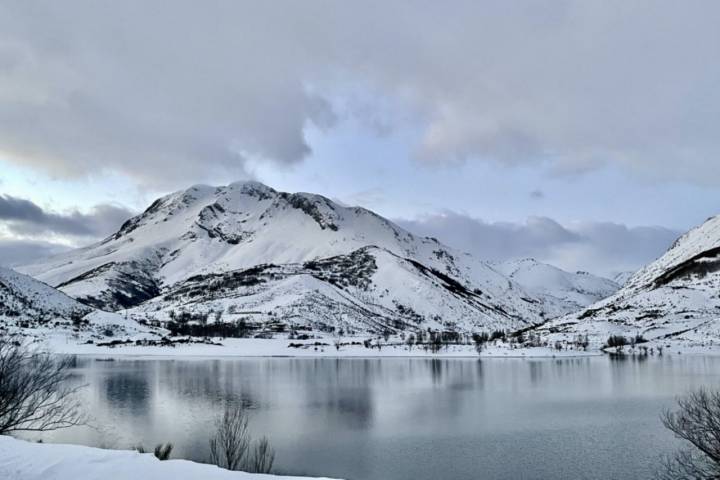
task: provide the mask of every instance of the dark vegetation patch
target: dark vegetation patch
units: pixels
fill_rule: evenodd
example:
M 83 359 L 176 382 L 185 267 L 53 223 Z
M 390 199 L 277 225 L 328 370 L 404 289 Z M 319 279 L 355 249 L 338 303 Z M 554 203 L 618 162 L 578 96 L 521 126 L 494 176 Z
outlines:
M 720 247 L 716 247 L 694 256 L 686 261 L 679 264 L 665 272 L 654 280 L 653 285 L 655 288 L 666 285 L 676 279 L 688 278 L 695 276 L 702 278 L 711 273 L 717 272 L 720 268 Z
M 235 322 L 217 322 L 208 324 L 204 323 L 191 323 L 178 320 L 168 322 L 165 326 L 171 333 L 172 336 L 214 337 L 244 338 L 248 336 L 254 328 L 248 324 L 245 320 L 242 319 Z
M 213 298 L 230 291 L 262 284 L 275 279 L 283 277 L 277 266 L 270 264 L 263 264 L 242 270 L 237 270 L 220 274 L 195 275 L 189 278 L 178 287 L 164 296 L 164 300 L 175 300 L 184 297 L 194 298 L 201 297 L 208 297 Z
M 172 339 L 167 337 L 163 337 L 159 340 L 149 339 L 141 339 L 133 341 L 134 340 L 128 339 L 122 340 L 118 339 L 105 342 L 98 342 L 97 346 L 114 348 L 120 346 L 164 346 L 175 347 L 176 345 L 191 344 L 204 344 L 209 345 L 222 346 L 222 344 L 214 342 L 208 339 L 188 338 Z M 92 341 L 88 341 L 87 343 L 92 343 Z
M 371 282 L 371 277 L 377 269 L 377 265 L 374 256 L 369 253 L 367 248 L 363 248 L 352 252 L 348 255 L 341 255 L 324 259 L 307 262 L 302 266 L 314 277 L 318 279 L 329 283 L 340 288 L 345 288 L 351 286 L 367 290 Z
M 622 311 L 628 310 L 632 308 L 631 306 L 627 305 L 609 305 L 602 307 L 593 309 L 591 308 L 586 309 L 583 313 L 578 316 L 580 320 L 594 317 L 602 313 L 609 315 Z
M 134 307 L 160 294 L 160 287 L 149 271 L 151 266 L 150 262 L 140 262 L 132 261 L 125 263 L 109 262 L 86 272 L 58 285 L 59 288 L 107 274 L 106 284 L 110 288 L 97 295 L 80 298 L 78 300 L 93 307 L 110 311 Z

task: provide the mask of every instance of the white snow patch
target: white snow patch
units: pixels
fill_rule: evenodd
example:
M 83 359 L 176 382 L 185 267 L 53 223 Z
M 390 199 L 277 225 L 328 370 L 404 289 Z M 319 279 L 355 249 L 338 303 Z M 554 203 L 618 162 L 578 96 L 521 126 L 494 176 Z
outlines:
M 32 443 L 0 435 L 0 478 L 16 480 L 76 480 L 80 479 L 133 480 L 151 479 L 156 480 L 269 480 L 273 479 L 296 480 L 308 480 L 308 478 L 254 474 L 225 470 L 213 465 L 202 464 L 184 460 L 175 460 L 159 461 L 152 453 L 141 454 L 135 451 L 108 450 L 75 445 Z

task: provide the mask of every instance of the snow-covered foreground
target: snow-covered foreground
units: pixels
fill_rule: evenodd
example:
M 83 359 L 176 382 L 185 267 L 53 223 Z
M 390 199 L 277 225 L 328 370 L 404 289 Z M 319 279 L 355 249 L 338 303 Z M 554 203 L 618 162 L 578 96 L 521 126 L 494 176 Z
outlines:
M 76 480 L 80 479 L 95 480 L 137 480 L 146 479 L 161 480 L 165 479 L 180 480 L 268 480 L 273 479 L 298 480 L 302 477 L 285 477 L 237 472 L 222 469 L 215 466 L 180 460 L 158 461 L 152 453 L 141 454 L 134 451 L 110 450 L 73 445 L 34 443 L 24 441 L 5 436 L 0 436 L 0 478 L 18 480 Z

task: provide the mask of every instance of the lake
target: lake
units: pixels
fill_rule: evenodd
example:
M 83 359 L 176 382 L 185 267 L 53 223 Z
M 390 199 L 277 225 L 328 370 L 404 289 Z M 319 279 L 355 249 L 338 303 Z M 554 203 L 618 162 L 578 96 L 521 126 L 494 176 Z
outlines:
M 551 359 L 310 359 L 279 358 L 211 359 L 117 359 L 113 362 L 78 356 L 74 382 L 87 385 L 82 392 L 83 403 L 92 417 L 92 425 L 44 434 L 43 440 L 115 448 L 143 444 L 147 448 L 168 440 L 176 445 L 172 456 L 199 460 L 207 459 L 214 418 L 225 402 L 242 402 L 251 412 L 251 430 L 258 435 L 267 435 L 276 450 L 276 472 L 361 480 L 558 479 L 650 479 L 660 454 L 674 450 L 679 444 L 658 420 L 663 408 L 673 407 L 676 396 L 698 386 L 720 386 L 720 357 L 666 356 L 662 357 L 614 359 L 607 357 Z

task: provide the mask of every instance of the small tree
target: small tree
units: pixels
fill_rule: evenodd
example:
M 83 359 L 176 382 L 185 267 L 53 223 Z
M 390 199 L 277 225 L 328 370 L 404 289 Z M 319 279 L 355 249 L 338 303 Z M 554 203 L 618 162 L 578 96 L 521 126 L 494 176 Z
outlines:
M 432 353 L 435 353 L 439 352 L 442 347 L 442 339 L 440 335 L 436 332 L 431 332 L 430 335 L 430 348 Z
M 658 473 L 659 478 L 669 480 L 687 479 L 699 480 L 720 479 L 720 392 L 710 392 L 704 389 L 700 389 L 678 400 L 678 410 L 674 412 L 667 411 L 662 414 L 662 421 L 664 426 L 673 432 L 675 436 L 688 442 L 690 446 L 664 459 L 662 471 Z
M 217 429 L 215 435 L 210 441 L 211 463 L 229 470 L 242 470 L 253 473 L 270 473 L 274 462 L 275 453 L 266 437 L 262 437 L 259 441 L 253 444 L 248 428 L 249 418 L 243 406 L 226 406 L 223 413 L 216 422 Z
M 270 473 L 274 462 L 275 454 L 274 449 L 272 449 L 266 436 L 256 442 L 248 459 L 246 470 L 253 473 Z
M 619 335 L 611 335 L 608 339 L 606 343 L 607 348 L 608 347 L 617 347 L 620 349 L 624 346 L 628 344 L 628 340 L 623 336 Z
M 80 387 L 70 387 L 68 382 L 73 361 L 73 357 L 55 358 L 48 354 L 30 350 L 27 346 L 18 342 L 13 342 L 6 338 L 0 338 L 0 436 L 19 431 L 47 431 L 71 427 L 83 423 L 84 419 L 76 394 Z
M 479 333 L 481 334 L 475 333 L 472 334 L 472 339 L 475 345 L 475 348 L 479 356 L 481 354 L 484 344 L 488 342 L 490 337 L 486 332 Z
M 211 462 L 219 467 L 231 470 L 240 470 L 247 453 L 250 443 L 248 428 L 248 418 L 244 409 L 240 407 L 234 407 L 226 406 L 222 416 L 216 422 L 217 429 L 215 436 L 210 441 L 210 446 Z

